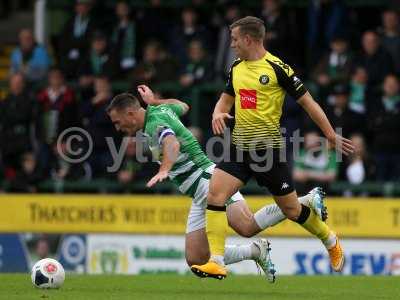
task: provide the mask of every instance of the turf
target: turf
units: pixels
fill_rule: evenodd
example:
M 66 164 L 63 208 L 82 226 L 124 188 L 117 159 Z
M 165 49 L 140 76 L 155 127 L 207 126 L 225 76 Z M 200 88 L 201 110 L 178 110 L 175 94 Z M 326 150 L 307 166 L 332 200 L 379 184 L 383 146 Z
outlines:
M 285 299 L 298 300 L 302 299 L 313 300 L 333 299 L 337 300 L 394 299 L 400 299 L 400 290 L 399 277 L 375 277 L 307 276 L 280 276 L 275 284 L 268 284 L 263 277 L 251 276 L 238 276 L 232 275 L 222 281 L 211 279 L 199 279 L 192 276 L 158 275 L 125 276 L 109 275 L 68 275 L 62 288 L 58 290 L 41 290 L 33 287 L 29 276 L 24 274 L 0 274 L 0 299 L 12 300 L 17 299 L 25 300 L 32 299 L 42 300 L 43 299 L 94 300 L 109 299 L 155 299 L 159 300 L 168 299 L 178 300 L 183 299 L 195 300 L 200 299 L 227 299 L 231 300 L 242 299 Z

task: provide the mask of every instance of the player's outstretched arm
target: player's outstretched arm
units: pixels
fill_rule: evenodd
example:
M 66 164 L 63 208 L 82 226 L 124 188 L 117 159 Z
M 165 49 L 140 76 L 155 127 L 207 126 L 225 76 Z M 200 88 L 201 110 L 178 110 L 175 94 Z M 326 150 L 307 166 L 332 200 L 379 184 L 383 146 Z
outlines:
M 307 92 L 296 101 L 300 104 L 310 117 L 319 127 L 327 138 L 329 142 L 330 146 L 335 147 L 344 154 L 347 155 L 354 152 L 354 147 L 351 141 L 343 137 L 335 132 L 330 123 L 326 115 L 322 109 L 319 105 L 313 98 L 309 92 Z
M 162 143 L 162 161 L 158 173 L 154 177 L 150 179 L 146 186 L 150 188 L 156 184 L 156 183 L 161 182 L 168 178 L 168 172 L 171 170 L 177 159 L 179 154 L 180 146 L 179 142 L 175 135 L 168 135 L 163 139 Z
M 145 85 L 139 85 L 137 88 L 139 93 L 146 104 L 155 106 L 163 104 L 176 104 L 181 106 L 183 110 L 182 115 L 186 114 L 189 110 L 189 105 L 177 99 L 159 99 L 155 98 L 153 91 L 147 86 Z
M 232 96 L 226 93 L 222 93 L 215 107 L 212 118 L 212 125 L 213 133 L 218 135 L 219 134 L 223 134 L 225 127 L 226 129 L 225 119 L 230 119 L 234 118 L 229 114 L 234 104 L 235 98 Z

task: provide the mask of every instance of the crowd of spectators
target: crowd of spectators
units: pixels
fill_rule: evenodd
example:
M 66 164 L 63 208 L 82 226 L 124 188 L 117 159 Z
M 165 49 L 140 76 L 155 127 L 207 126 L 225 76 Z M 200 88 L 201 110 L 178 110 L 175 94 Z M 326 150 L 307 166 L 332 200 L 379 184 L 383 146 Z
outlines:
M 189 98 L 193 87 L 209 82 L 223 82 L 235 57 L 229 46 L 230 40 L 229 24 L 244 15 L 256 15 L 264 20 L 267 30 L 265 43 L 268 50 L 293 66 L 323 108 L 334 127 L 341 129 L 344 136 L 352 139 L 356 146 L 356 152 L 339 163 L 333 151 L 329 151 L 319 138 L 321 134 L 290 98 L 286 101 L 282 122 L 288 136 L 299 127 L 306 140 L 298 155 L 293 158 L 294 178 L 300 191 L 306 191 L 309 186 L 318 184 L 327 187 L 337 179 L 357 185 L 367 181 L 398 181 L 400 177 L 400 63 L 400 12 L 389 8 L 382 8 L 378 22 L 369 28 L 354 30 L 350 13 L 342 1 L 332 0 L 311 1 L 307 10 L 307 24 L 298 27 L 299 18 L 279 0 L 263 0 L 257 9 L 243 8 L 240 1 L 222 1 L 220 7 L 211 12 L 203 9 L 205 1 L 195 1 L 192 6 L 172 9 L 154 0 L 146 8 L 134 9 L 126 2 L 116 2 L 114 12 L 99 9 L 100 0 L 77 0 L 69 19 L 59 34 L 44 46 L 35 42 L 31 28 L 21 28 L 18 38 L 19 43 L 11 54 L 8 95 L 0 102 L 0 173 L 1 189 L 18 192 L 37 192 L 39 183 L 45 180 L 86 180 L 105 178 L 127 184 L 148 178 L 156 167 L 152 164 L 143 165 L 136 162 L 136 141 L 130 141 L 120 171 L 108 173 L 106 168 L 114 163 L 106 137 L 112 137 L 118 149 L 122 138 L 114 129 L 105 112 L 105 108 L 115 93 L 114 82 L 126 81 L 132 92 L 139 83 L 152 86 L 172 81 L 179 86 L 179 91 L 171 96 Z M 69 127 L 83 127 L 93 138 L 93 151 L 87 160 L 74 165 L 62 158 L 69 145 L 57 145 L 57 137 Z M 209 108 L 214 106 L 217 95 L 201 99 Z M 196 135 L 207 137 L 210 133 L 204 128 L 192 128 Z M 209 122 L 210 116 L 202 118 L 202 122 Z

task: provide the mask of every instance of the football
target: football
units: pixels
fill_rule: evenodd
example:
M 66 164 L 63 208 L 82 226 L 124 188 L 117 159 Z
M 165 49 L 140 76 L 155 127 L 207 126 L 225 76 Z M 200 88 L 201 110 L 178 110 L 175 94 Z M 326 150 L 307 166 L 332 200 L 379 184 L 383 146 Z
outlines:
M 65 272 L 63 267 L 57 260 L 49 258 L 45 258 L 35 263 L 32 268 L 31 275 L 32 282 L 36 287 L 49 289 L 56 288 L 60 288 L 64 282 L 65 278 Z

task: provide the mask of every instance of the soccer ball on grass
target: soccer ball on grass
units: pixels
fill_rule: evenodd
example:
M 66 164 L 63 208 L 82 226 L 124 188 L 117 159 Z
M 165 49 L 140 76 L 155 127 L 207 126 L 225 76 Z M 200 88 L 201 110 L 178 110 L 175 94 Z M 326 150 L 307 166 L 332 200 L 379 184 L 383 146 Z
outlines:
M 63 283 L 65 279 L 65 272 L 63 267 L 57 260 L 49 258 L 45 258 L 35 263 L 32 269 L 31 276 L 32 282 L 36 287 L 41 288 L 59 288 Z

